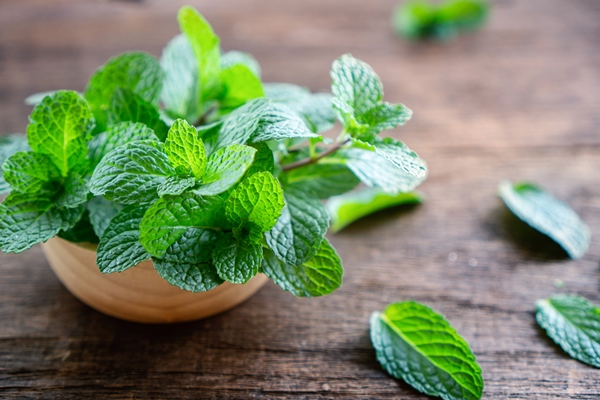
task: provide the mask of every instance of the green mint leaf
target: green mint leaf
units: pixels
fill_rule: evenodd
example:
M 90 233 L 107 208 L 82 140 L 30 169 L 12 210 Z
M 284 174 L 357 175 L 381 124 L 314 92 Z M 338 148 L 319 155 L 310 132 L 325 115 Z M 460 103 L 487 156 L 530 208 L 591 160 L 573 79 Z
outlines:
M 237 284 L 243 284 L 247 282 L 258 273 L 263 256 L 261 245 L 247 240 L 237 240 L 232 234 L 227 234 L 218 241 L 212 253 L 213 261 L 218 274 L 220 278 L 229 282 Z
M 427 177 L 427 167 L 425 163 L 416 153 L 412 151 L 403 143 L 392 138 L 375 138 L 373 142 L 374 148 L 377 154 L 385 158 L 398 168 L 402 170 L 406 175 L 414 177 L 420 183 Z
M 18 134 L 10 134 L 12 135 L 0 136 L 0 195 L 9 193 L 11 189 L 9 184 L 6 182 L 2 168 L 2 166 L 9 157 L 18 152 L 25 151 L 29 151 L 30 149 L 28 144 L 26 135 Z
M 406 205 L 421 204 L 423 200 L 422 195 L 416 192 L 389 194 L 378 188 L 369 188 L 333 197 L 326 202 L 328 212 L 331 217 L 331 230 L 336 233 L 355 221 L 373 213 L 384 209 L 401 205 Z
M 202 15 L 192 7 L 186 6 L 180 9 L 178 16 L 180 28 L 189 41 L 196 58 L 199 75 L 198 99 L 202 109 L 206 108 L 206 101 L 214 98 L 220 93 L 221 87 L 220 75 L 221 71 L 221 65 L 219 39 L 215 34 L 211 26 Z
M 277 222 L 273 228 L 265 234 L 266 243 L 273 251 L 278 258 L 288 265 L 294 266 L 304 263 L 314 256 L 319 248 L 329 225 L 329 217 L 321 201 L 310 193 L 293 186 L 287 186 L 284 191 L 285 205 Z
M 178 196 L 165 196 L 156 201 L 147 211 L 140 225 L 141 235 L 141 243 L 148 252 L 154 257 L 161 258 L 166 254 L 168 249 L 187 232 L 188 228 L 221 230 L 217 227 L 222 226 L 224 201 L 218 197 L 199 196 L 192 193 L 185 193 Z
M 481 370 L 468 344 L 444 318 L 430 308 L 413 301 L 390 304 L 383 313 L 374 312 L 371 317 L 371 340 L 376 351 L 378 361 L 389 374 L 398 379 L 402 379 L 419 391 L 431 396 L 438 396 L 446 400 L 475 400 L 481 398 L 484 385 Z
M 89 192 L 86 181 L 78 174 L 71 174 L 64 180 L 62 192 L 59 195 L 54 201 L 56 206 L 60 208 L 75 208 L 80 206 L 87 201 Z
M 240 181 L 252 164 L 257 150 L 252 147 L 234 144 L 218 150 L 209 157 L 205 173 L 202 179 L 202 185 L 194 191 L 199 195 L 216 195 L 224 192 Z
M 97 244 L 99 243 L 99 239 L 95 233 L 92 226 L 90 222 L 89 215 L 88 211 L 84 209 L 83 213 L 80 220 L 70 229 L 62 230 L 58 232 L 57 236 L 73 243 L 86 243 Z
M 591 235 L 588 227 L 570 207 L 533 184 L 525 183 L 514 184 L 505 181 L 500 184 L 499 189 L 500 196 L 508 208 L 520 219 L 535 229 L 548 236 L 562 247 L 572 259 L 577 259 L 583 257 L 590 245 Z
M 88 144 L 89 149 L 88 154 L 92 168 L 95 168 L 105 155 L 116 148 L 124 145 L 130 142 L 142 140 L 153 140 L 158 141 L 158 137 L 154 134 L 153 130 L 140 122 L 123 122 L 110 126 L 106 131 L 95 136 Z
M 348 192 L 358 185 L 360 181 L 347 166 L 338 164 L 311 164 L 306 166 L 294 169 L 286 173 L 287 182 L 301 187 L 315 194 L 318 198 L 325 199 Z
M 103 274 L 118 272 L 122 272 L 150 258 L 150 256 L 140 243 L 140 223 L 147 208 L 136 205 L 131 205 L 121 210 L 110 222 L 101 239 L 97 251 L 97 264 L 100 270 Z
M 94 121 L 92 114 L 86 102 L 76 92 L 66 91 L 60 91 L 47 97 L 38 105 L 34 109 L 30 117 L 30 123 L 27 128 L 27 135 L 30 147 L 34 152 L 47 155 L 60 171 L 62 176 L 66 177 L 71 172 L 85 174 L 89 166 L 87 158 L 87 141 L 89 140 Z
M 195 178 L 191 177 L 188 178 L 176 176 L 166 178 L 158 187 L 157 190 L 158 196 L 162 197 L 166 195 L 178 195 L 182 193 L 188 189 L 193 187 L 197 184 Z
M 581 296 L 557 295 L 546 299 L 536 301 L 536 319 L 538 323 L 546 332 L 551 339 L 573 358 L 600 369 L 600 308 Z
M 81 217 L 83 212 L 83 207 L 61 209 L 55 206 L 52 199 L 48 195 L 40 194 L 27 194 L 11 193 L 0 206 L 0 250 L 5 253 L 13 252 L 18 253 L 28 249 L 40 242 L 44 242 L 55 236 L 60 230 L 67 230 L 74 226 Z
M 340 259 L 335 250 L 329 243 L 327 239 L 323 239 L 317 252 L 310 260 L 298 265 L 289 265 L 280 261 L 274 253 L 267 249 L 264 250 L 265 258 L 262 265 L 263 272 L 284 290 L 290 292 L 295 296 L 306 297 L 313 297 L 326 295 L 331 293 L 341 286 L 343 275 L 343 270 Z
M 13 191 L 24 193 L 35 193 L 43 191 L 51 192 L 55 191 L 54 181 L 60 178 L 61 174 L 60 170 L 54 165 L 49 157 L 45 155 L 29 151 L 27 152 L 19 152 L 15 153 L 6 160 L 2 166 L 5 181 L 9 184 Z
M 246 172 L 246 176 L 249 176 L 259 172 L 263 172 L 266 171 L 270 173 L 273 173 L 275 169 L 275 163 L 273 151 L 269 147 L 266 143 L 262 142 L 251 145 L 257 150 L 252 164 Z
M 219 136 L 220 131 L 224 121 L 216 121 L 216 122 L 206 125 L 199 126 L 196 128 L 199 136 L 202 140 L 204 144 L 207 154 L 212 154 L 216 148 L 217 143 Z
M 241 182 L 226 201 L 225 214 L 228 221 L 232 224 L 238 227 L 248 226 L 248 224 L 256 226 L 263 232 L 270 230 L 276 224 L 284 206 L 283 192 L 278 181 L 273 175 L 268 172 L 261 172 L 250 176 Z
M 362 118 L 362 121 L 369 126 L 369 127 L 363 135 L 367 137 L 377 134 L 388 129 L 392 129 L 405 124 L 412 116 L 412 111 L 402 104 L 394 104 L 383 102 L 377 105 L 366 113 Z
M 206 229 L 193 227 L 189 227 L 184 232 L 166 251 L 161 260 L 177 263 L 183 261 L 195 264 L 210 262 L 212 257 L 211 253 L 214 248 L 217 241 L 220 238 L 221 232 L 211 229 Z
M 35 106 L 42 102 L 45 97 L 52 95 L 58 91 L 55 90 L 51 90 L 53 91 L 48 91 L 36 93 L 30 95 L 25 99 L 24 103 L 27 105 L 31 106 Z M 78 94 L 82 95 L 81 93 Z
M 246 144 L 253 134 L 258 128 L 262 115 L 266 112 L 269 107 L 269 100 L 264 98 L 250 100 L 250 101 L 233 111 L 226 119 L 222 127 L 216 143 L 215 148 L 219 148 L 233 144 Z
M 293 103 L 298 100 L 311 94 L 310 90 L 304 87 L 293 84 L 287 83 L 264 83 L 265 96 L 276 102 L 287 104 Z
M 196 129 L 188 124 L 185 120 L 179 119 L 174 122 L 170 129 L 164 148 L 171 164 L 174 168 L 183 167 L 187 169 L 191 169 L 192 175 L 197 178 L 201 178 L 205 172 L 207 161 L 206 152 L 202 140 L 198 137 L 198 133 Z
M 167 125 L 161 118 L 158 108 L 154 105 L 148 102 L 138 95 L 129 89 L 121 88 L 117 88 L 114 93 L 107 115 L 109 125 L 114 125 L 119 123 L 128 121 L 135 122 L 139 122 L 144 124 L 153 130 L 157 137 L 162 141 L 166 140 L 168 129 Z
M 274 103 L 269 100 L 265 105 L 265 109 L 261 116 L 260 122 L 250 138 L 250 142 L 256 143 L 265 141 L 292 138 L 313 138 L 318 136 L 311 131 L 305 121 L 291 108 L 283 104 Z
M 103 158 L 94 171 L 89 184 L 91 192 L 97 196 L 104 196 L 109 200 L 124 204 L 137 204 L 150 202 L 157 197 L 157 188 L 167 177 L 175 175 L 175 171 L 163 150 L 161 143 L 153 141 L 138 141 L 116 148 Z
M 220 285 L 223 281 L 218 275 L 214 266 L 209 263 L 196 263 L 169 261 L 158 259 L 153 259 L 153 263 L 156 270 L 160 276 L 172 285 L 191 292 L 203 292 L 211 290 Z
M 196 121 L 199 117 L 198 92 L 198 66 L 194 52 L 187 38 L 183 35 L 179 35 L 172 39 L 162 52 L 161 65 L 165 73 L 165 78 L 161 95 L 161 99 L 165 106 L 169 114 L 177 118 L 183 118 L 191 122 Z
M 249 100 L 264 97 L 264 90 L 260 78 L 247 65 L 241 64 L 235 64 L 223 69 L 221 74 L 221 78 L 223 86 L 223 91 L 220 98 L 220 104 L 223 109 L 228 110 L 232 110 L 244 104 Z
M 261 68 L 258 62 L 251 54 L 239 51 L 230 51 L 222 55 L 221 62 L 221 68 L 226 69 L 232 66 L 239 65 L 243 65 L 247 67 L 256 77 L 261 78 Z
M 163 83 L 164 74 L 157 60 L 149 54 L 140 52 L 128 52 L 112 58 L 95 72 L 87 86 L 84 95 L 94 114 L 97 124 L 97 132 L 105 131 L 108 121 L 107 113 L 111 105 L 114 95 L 118 88 L 128 89 L 149 104 L 157 106 Z
M 93 198 L 86 203 L 86 206 L 89 212 L 89 219 L 94 231 L 98 238 L 102 238 L 106 229 L 114 217 L 121 211 L 123 207 L 100 196 Z

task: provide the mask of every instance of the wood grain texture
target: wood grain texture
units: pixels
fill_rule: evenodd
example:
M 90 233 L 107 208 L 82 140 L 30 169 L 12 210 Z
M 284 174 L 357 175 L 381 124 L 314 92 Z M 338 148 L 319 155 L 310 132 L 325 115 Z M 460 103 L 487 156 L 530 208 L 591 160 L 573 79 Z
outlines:
M 181 399 L 387 398 L 420 399 L 424 396 L 386 375 L 378 365 L 368 337 L 369 314 L 393 301 L 413 298 L 442 312 L 470 343 L 484 371 L 486 399 L 596 399 L 600 397 L 600 372 L 569 358 L 543 334 L 534 321 L 534 300 L 559 292 L 577 293 L 599 303 L 600 165 L 600 3 L 595 0 L 496 0 L 489 24 L 481 31 L 444 45 L 406 43 L 394 37 L 388 21 L 396 0 L 363 1 L 355 0 L 241 0 L 168 1 L 1 0 L 0 15 L 0 132 L 24 132 L 30 110 L 21 100 L 33 92 L 64 88 L 81 90 L 94 69 L 114 54 L 136 48 L 156 54 L 177 31 L 175 12 L 185 2 L 199 7 L 222 38 L 223 48 L 250 51 L 260 60 L 266 81 L 288 81 L 327 91 L 329 65 L 338 56 L 348 51 L 370 63 L 383 78 L 387 100 L 404 103 L 415 111 L 414 120 L 391 134 L 407 143 L 429 163 L 430 176 L 422 188 L 428 199 L 423 206 L 379 213 L 369 220 L 360 221 L 330 239 L 345 262 L 344 286 L 330 297 L 297 300 L 270 283 L 246 303 L 222 315 L 202 321 L 170 326 L 147 326 L 124 322 L 97 313 L 76 300 L 62 287 L 46 263 L 39 246 L 21 255 L 0 255 L 0 399 L 152 398 Z M 589 225 L 594 235 L 589 253 L 579 261 L 568 261 L 558 247 L 523 226 L 506 212 L 495 193 L 500 179 L 532 179 L 572 205 Z M 554 286 L 559 279 L 565 288 Z

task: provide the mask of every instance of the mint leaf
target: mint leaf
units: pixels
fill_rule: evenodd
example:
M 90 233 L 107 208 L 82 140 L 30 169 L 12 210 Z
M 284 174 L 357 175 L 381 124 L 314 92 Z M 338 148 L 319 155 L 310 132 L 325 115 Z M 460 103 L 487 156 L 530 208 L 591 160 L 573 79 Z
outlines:
M 249 141 L 253 143 L 290 138 L 309 138 L 318 136 L 311 131 L 303 119 L 292 109 L 286 105 L 270 102 L 265 103 L 265 108 L 260 118 L 260 122 L 257 127 L 256 131 L 251 136 Z
M 152 256 L 160 258 L 164 256 L 169 248 L 180 239 L 189 228 L 219 230 L 223 220 L 223 211 L 224 201 L 218 197 L 199 196 L 192 193 L 185 193 L 179 196 L 166 196 L 159 199 L 148 209 L 140 226 L 141 236 L 140 242 Z
M 419 193 L 414 192 L 390 194 L 385 192 L 379 188 L 369 188 L 333 197 L 327 201 L 326 206 L 332 221 L 331 230 L 337 232 L 357 220 L 371 214 L 384 209 L 400 205 L 409 205 L 422 203 L 423 199 Z
M 28 249 L 40 242 L 44 242 L 55 236 L 60 230 L 67 230 L 74 226 L 83 213 L 83 207 L 61 209 L 55 206 L 50 196 L 42 194 L 27 194 L 11 193 L 0 206 L 0 250 L 5 253 L 13 252 L 18 253 Z
M 288 183 L 300 186 L 306 190 L 311 192 L 321 199 L 325 199 L 333 196 L 342 194 L 356 187 L 361 182 L 347 166 L 338 164 L 311 164 L 306 166 L 294 169 L 285 174 Z
M 343 270 L 340 259 L 335 250 L 326 239 L 323 239 L 317 252 L 310 260 L 298 265 L 290 265 L 280 261 L 273 252 L 267 249 L 264 251 L 265 257 L 262 266 L 264 273 L 283 289 L 291 293 L 295 296 L 306 297 L 313 297 L 326 295 L 331 293 L 342 285 Z
M 163 83 L 164 74 L 157 60 L 149 54 L 140 52 L 128 52 L 112 58 L 103 66 L 98 69 L 91 78 L 86 88 L 84 95 L 92 110 L 97 122 L 97 132 L 104 131 L 108 122 L 107 113 L 110 107 L 114 95 L 118 88 L 126 89 L 137 95 L 146 102 L 157 107 Z
M 88 154 L 92 168 L 95 168 L 105 155 L 116 148 L 124 145 L 130 142 L 142 140 L 153 140 L 158 141 L 158 137 L 154 134 L 153 130 L 140 122 L 123 122 L 113 125 L 103 132 L 95 136 L 88 144 L 89 149 Z
M 89 192 L 86 181 L 78 174 L 70 174 L 64 181 L 62 190 L 59 195 L 54 201 L 56 206 L 60 208 L 74 208 L 78 207 L 87 201 Z
M 161 61 L 161 65 L 166 74 L 161 95 L 161 99 L 167 109 L 169 114 L 176 118 L 183 118 L 191 122 L 196 121 L 199 117 L 198 92 L 198 66 L 194 52 L 187 38 L 183 35 L 179 35 L 172 39 L 162 53 Z
M 238 186 L 231 194 L 226 203 L 225 212 L 228 221 L 232 224 L 238 227 L 242 227 L 248 224 L 256 226 L 263 232 L 270 230 L 277 222 L 284 206 L 283 192 L 276 178 L 268 172 L 261 172 L 250 176 L 241 182 Z
M 98 244 L 99 240 L 92 227 L 89 219 L 89 215 L 88 211 L 84 209 L 84 211 L 81 217 L 77 223 L 71 228 L 66 230 L 62 230 L 58 232 L 57 236 L 73 243 L 85 243 Z
M 378 361 L 389 374 L 398 379 L 402 379 L 419 391 L 431 396 L 438 396 L 446 400 L 473 400 L 481 398 L 484 385 L 481 370 L 468 344 L 444 318 L 430 308 L 413 301 L 390 304 L 383 313 L 374 312 L 371 317 L 371 340 L 376 351 Z
M 198 100 L 202 110 L 206 109 L 206 101 L 214 98 L 220 93 L 221 87 L 220 75 L 221 69 L 221 65 L 219 39 L 215 34 L 211 26 L 202 15 L 192 7 L 186 6 L 180 9 L 178 16 L 180 28 L 189 41 L 196 58 L 199 74 Z
M 232 110 L 244 104 L 249 100 L 256 98 L 264 97 L 263 87 L 260 78 L 247 65 L 241 64 L 237 64 L 226 67 L 222 70 L 221 77 L 223 88 L 220 100 L 221 107 L 226 110 Z
M 207 154 L 212 154 L 216 148 L 217 142 L 221 128 L 223 124 L 223 121 L 216 121 L 216 122 L 209 124 L 196 127 L 199 136 L 202 140 L 204 144 Z
M 158 108 L 130 90 L 123 88 L 117 88 L 114 93 L 107 115 L 109 125 L 114 125 L 123 122 L 129 121 L 142 123 L 151 128 L 159 139 L 163 141 L 166 139 L 168 128 L 161 118 Z
M 249 176 L 259 172 L 267 171 L 268 172 L 273 173 L 275 169 L 275 163 L 273 151 L 269 147 L 266 143 L 262 142 L 251 145 L 257 150 L 252 164 L 246 172 L 246 176 Z
M 192 175 L 197 178 L 201 178 L 204 174 L 207 162 L 206 153 L 202 140 L 198 137 L 198 133 L 196 129 L 188 124 L 185 120 L 179 119 L 174 122 L 170 129 L 164 148 L 171 164 L 174 168 L 183 167 L 191 170 Z
M 287 186 L 284 191 L 285 205 L 277 222 L 273 228 L 265 234 L 266 243 L 280 260 L 289 265 L 295 266 L 311 259 L 316 253 L 329 226 L 329 217 L 321 201 L 310 193 L 293 186 Z
M 505 180 L 499 187 L 499 194 L 506 205 L 516 216 L 535 229 L 548 236 L 562 247 L 572 259 L 577 259 L 583 257 L 589 247 L 591 236 L 589 228 L 570 207 L 533 184 L 527 183 L 512 184 Z
M 153 263 L 156 270 L 161 277 L 171 284 L 185 290 L 193 292 L 204 292 L 215 288 L 220 285 L 223 281 L 218 275 L 213 265 L 209 263 L 200 263 L 178 262 L 167 261 L 159 259 L 153 259 Z
M 97 263 L 102 273 L 122 272 L 150 258 L 150 256 L 140 243 L 140 230 L 139 226 L 147 208 L 136 205 L 131 205 L 121 210 L 111 221 L 104 233 L 100 241 L 97 251 Z
M 12 135 L 0 136 L 0 195 L 2 195 L 10 192 L 10 185 L 6 182 L 2 168 L 2 166 L 7 159 L 14 154 L 21 151 L 26 151 L 30 150 L 26 135 L 18 134 L 10 134 Z
M 212 253 L 214 265 L 220 278 L 229 282 L 237 284 L 244 284 L 257 274 L 260 267 L 263 255 L 261 245 L 247 240 L 237 240 L 233 235 L 229 234 L 222 237 L 217 243 Z
M 29 151 L 27 152 L 19 152 L 15 153 L 8 158 L 2 166 L 5 181 L 9 184 L 13 191 L 24 193 L 35 193 L 43 191 L 50 192 L 55 191 L 55 185 L 51 182 L 60 178 L 61 173 L 59 169 L 54 165 L 49 157 L 45 155 Z
M 42 102 L 45 97 L 52 95 L 58 91 L 54 90 L 51 90 L 53 91 L 48 91 L 36 93 L 29 95 L 24 101 L 25 104 L 31 106 L 35 106 Z
M 47 97 L 38 105 L 34 109 L 30 117 L 30 123 L 27 128 L 27 135 L 30 146 L 34 152 L 47 155 L 60 171 L 62 176 L 66 177 L 71 172 L 86 174 L 89 165 L 87 158 L 87 141 L 89 140 L 94 121 L 92 114 L 87 104 L 76 92 L 66 91 L 60 91 Z
M 105 231 L 111 221 L 120 211 L 123 207 L 113 202 L 111 202 L 102 197 L 98 196 L 91 199 L 86 205 L 89 212 L 89 219 L 94 231 L 98 238 L 102 238 Z
M 182 193 L 188 189 L 193 187 L 197 184 L 195 178 L 191 177 L 189 178 L 176 176 L 172 176 L 167 178 L 158 186 L 157 190 L 157 194 L 161 197 L 165 195 L 178 195 Z
M 235 110 L 225 119 L 215 146 L 215 148 L 219 148 L 233 144 L 246 144 L 255 131 L 257 130 L 262 116 L 269 107 L 269 99 L 259 98 L 250 101 Z
M 223 70 L 236 65 L 243 65 L 247 67 L 256 77 L 261 78 L 261 68 L 258 62 L 251 54 L 239 51 L 230 51 L 222 55 L 221 62 L 221 67 Z
M 95 195 L 104 196 L 109 200 L 124 204 L 134 204 L 147 203 L 157 197 L 157 188 L 167 177 L 175 175 L 175 171 L 169 162 L 161 143 L 153 141 L 137 141 L 117 148 L 105 156 L 95 169 L 89 184 L 91 192 Z
M 234 144 L 218 150 L 209 157 L 205 173 L 202 179 L 202 185 L 194 192 L 199 195 L 216 195 L 224 192 L 240 181 L 253 162 L 256 151 L 253 147 Z
M 377 105 L 370 110 L 362 117 L 362 121 L 369 126 L 365 133 L 367 135 L 374 135 L 388 129 L 392 129 L 405 124 L 412 116 L 412 111 L 402 104 L 394 104 L 383 102 Z
M 557 295 L 544 300 L 538 300 L 536 304 L 536 319 L 538 323 L 546 332 L 551 339 L 573 358 L 600 369 L 600 309 L 583 297 L 564 295 Z
M 211 254 L 217 241 L 221 237 L 221 232 L 217 230 L 193 227 L 189 227 L 184 232 L 166 251 L 161 260 L 177 263 L 183 260 L 193 264 L 197 264 L 210 262 L 212 255 Z

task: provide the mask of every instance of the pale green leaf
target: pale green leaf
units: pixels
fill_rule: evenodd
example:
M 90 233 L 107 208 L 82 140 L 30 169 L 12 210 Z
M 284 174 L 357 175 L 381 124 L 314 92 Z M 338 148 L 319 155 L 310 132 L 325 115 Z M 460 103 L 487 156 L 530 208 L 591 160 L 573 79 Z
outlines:
M 93 198 L 87 202 L 86 206 L 89 212 L 89 219 L 94 231 L 98 238 L 102 238 L 105 231 L 112 219 L 121 211 L 123 207 L 100 196 Z
M 258 62 L 251 54 L 239 51 L 230 51 L 222 55 L 221 61 L 221 65 L 222 69 L 226 69 L 232 66 L 237 65 L 243 65 L 247 67 L 256 77 L 260 78 L 261 74 L 261 68 Z
M 269 101 L 265 104 L 265 108 L 260 117 L 260 122 L 255 130 L 250 137 L 249 141 L 254 143 L 275 140 L 291 138 L 306 138 L 319 137 L 311 131 L 305 121 L 291 108 L 283 104 L 275 103 Z
M 12 134 L 10 135 L 0 136 L 0 195 L 2 195 L 10 192 L 10 186 L 5 180 L 4 174 L 2 168 L 3 163 L 11 156 L 17 152 L 30 150 L 26 135 L 20 134 Z
M 246 172 L 246 176 L 249 176 L 259 172 L 267 171 L 268 172 L 273 173 L 275 169 L 275 163 L 273 151 L 269 147 L 266 143 L 262 142 L 251 145 L 257 150 L 252 164 Z
M 178 195 L 191 188 L 196 185 L 196 179 L 192 177 L 171 176 L 166 178 L 158 187 L 157 190 L 158 195 L 161 197 L 165 195 Z
M 54 181 L 58 180 L 61 176 L 60 170 L 54 165 L 49 157 L 43 154 L 27 151 L 29 152 L 17 152 L 10 156 L 2 165 L 5 180 L 10 186 L 13 191 L 24 193 L 35 193 L 43 191 L 48 192 L 54 192 L 58 189 L 59 183 Z
M 246 144 L 250 138 L 258 128 L 262 115 L 266 112 L 269 107 L 269 100 L 264 98 L 251 100 L 235 110 L 225 119 L 215 146 L 216 149 L 233 144 Z
M 153 263 L 156 270 L 160 276 L 172 285 L 191 292 L 203 292 L 211 290 L 220 285 L 223 281 L 218 275 L 214 266 L 209 263 L 191 263 L 186 261 L 182 262 L 161 260 L 162 259 L 153 259 Z
M 194 192 L 200 195 L 216 195 L 224 192 L 240 181 L 253 162 L 256 151 L 253 147 L 234 144 L 218 150 L 209 157 L 205 173 L 202 179 L 202 185 Z
M 108 118 L 108 125 L 114 125 L 126 121 L 143 123 L 154 131 L 155 135 L 162 141 L 166 139 L 168 128 L 161 118 L 158 108 L 142 98 L 129 89 L 121 88 L 117 88 L 111 100 L 110 107 L 107 114 Z
M 223 86 L 223 91 L 220 98 L 220 104 L 223 109 L 228 110 L 234 109 L 244 104 L 249 100 L 264 97 L 264 91 L 260 79 L 247 65 L 241 64 L 235 64 L 223 69 L 221 74 L 221 78 Z
M 170 129 L 164 148 L 171 164 L 174 168 L 183 167 L 191 169 L 192 175 L 197 178 L 202 178 L 205 172 L 207 161 L 206 152 L 202 140 L 198 137 L 198 133 L 196 129 L 188 124 L 185 120 L 179 119 L 174 122 Z
M 218 274 L 222 279 L 235 284 L 244 284 L 257 274 L 263 257 L 261 245 L 247 240 L 239 240 L 230 234 L 221 238 L 214 249 L 212 254 L 214 264 Z

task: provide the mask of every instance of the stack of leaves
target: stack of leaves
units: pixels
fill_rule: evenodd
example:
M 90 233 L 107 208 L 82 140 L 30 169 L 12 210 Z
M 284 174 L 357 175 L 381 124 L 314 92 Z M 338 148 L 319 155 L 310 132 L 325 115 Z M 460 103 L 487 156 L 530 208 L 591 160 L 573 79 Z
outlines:
M 382 131 L 403 125 L 412 115 L 404 105 L 384 102 L 382 82 L 366 63 L 345 54 L 334 62 L 331 73 L 333 95 L 312 92 L 292 84 L 262 84 L 258 62 L 248 54 L 236 52 L 221 53 L 219 40 L 208 23 L 196 10 L 184 6 L 178 16 L 183 34 L 173 39 L 164 50 L 160 61 L 147 53 L 133 52 L 114 57 L 93 74 L 84 92 L 60 91 L 28 99 L 36 103 L 26 137 L 8 136 L 2 146 L 3 174 L 0 190 L 10 193 L 0 208 L 0 249 L 5 252 L 20 252 L 57 235 L 70 241 L 98 243 L 97 263 L 103 273 L 121 272 L 151 258 L 158 273 L 167 281 L 183 289 L 197 292 L 209 290 L 226 281 L 242 285 L 261 271 L 293 295 L 309 297 L 329 294 L 341 285 L 343 272 L 340 258 L 325 237 L 330 220 L 322 200 L 345 193 L 362 182 L 392 196 L 415 189 L 427 176 L 426 164 L 400 141 L 378 136 Z M 344 127 L 335 141 L 325 140 L 321 133 L 332 128 L 337 118 Z

